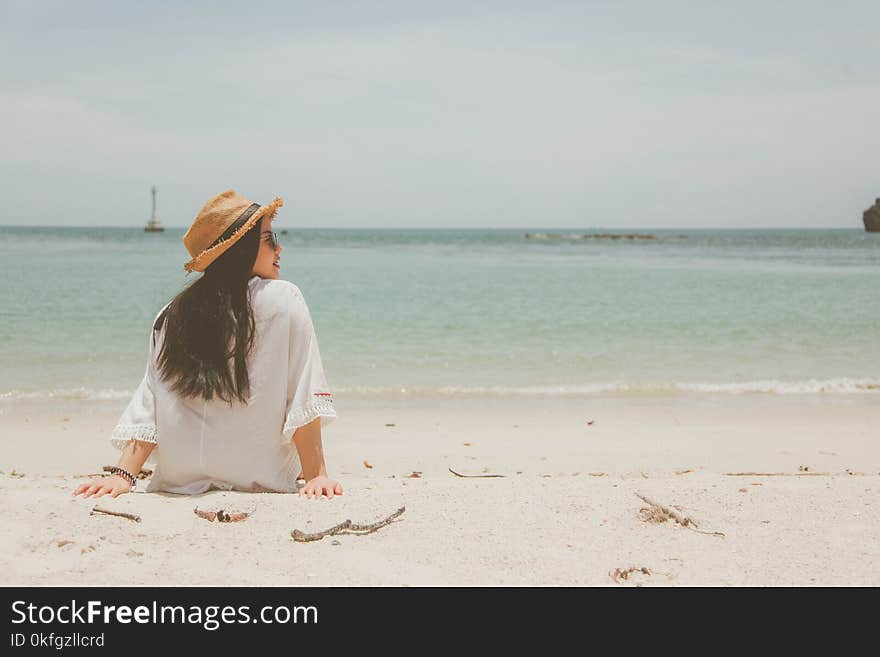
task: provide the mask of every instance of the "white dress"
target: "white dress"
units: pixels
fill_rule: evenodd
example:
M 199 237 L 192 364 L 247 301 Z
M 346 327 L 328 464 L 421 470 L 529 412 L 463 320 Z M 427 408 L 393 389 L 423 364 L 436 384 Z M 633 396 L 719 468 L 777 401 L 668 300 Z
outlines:
M 313 324 L 307 305 L 298 287 L 288 281 L 265 279 L 254 276 L 248 284 L 255 321 L 254 347 L 248 360 L 250 396 L 247 406 L 237 402 L 231 406 L 224 401 L 183 398 L 171 390 L 159 376 L 156 359 L 165 333 L 164 326 L 151 332 L 149 359 L 144 377 L 111 434 L 111 443 L 121 450 L 132 438 L 156 444 L 147 462 L 155 468 L 146 492 L 162 491 L 181 494 L 198 494 L 213 488 L 228 490 L 293 492 L 297 490 L 296 477 L 300 470 L 299 455 L 291 440 L 296 429 L 321 416 L 322 429 L 336 417 L 334 403 L 325 378 Z

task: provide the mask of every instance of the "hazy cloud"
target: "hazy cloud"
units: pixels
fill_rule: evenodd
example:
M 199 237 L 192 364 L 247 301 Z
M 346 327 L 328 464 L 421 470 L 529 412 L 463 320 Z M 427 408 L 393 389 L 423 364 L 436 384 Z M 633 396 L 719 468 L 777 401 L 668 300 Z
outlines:
M 5 3 L 0 113 L 3 205 L 24 209 L 0 219 L 4 224 L 141 224 L 149 209 L 149 185 L 160 187 L 160 217 L 169 225 L 187 225 L 206 198 L 230 186 L 260 202 L 280 194 L 288 202 L 278 219 L 287 225 L 454 227 L 618 227 L 859 226 L 861 212 L 880 192 L 878 117 L 880 113 L 880 46 L 875 34 L 880 12 L 876 3 L 738 3 L 695 10 L 684 3 L 490 3 L 477 6 L 344 3 L 322 4 L 260 3 L 219 10 L 211 3 Z

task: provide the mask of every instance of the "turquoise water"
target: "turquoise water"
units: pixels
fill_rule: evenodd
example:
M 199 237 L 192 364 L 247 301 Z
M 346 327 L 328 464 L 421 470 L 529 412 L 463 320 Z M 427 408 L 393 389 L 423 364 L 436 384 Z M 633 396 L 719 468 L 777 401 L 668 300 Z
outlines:
M 581 395 L 606 390 L 697 390 L 709 393 L 754 392 L 825 392 L 880 395 L 880 235 L 851 230 L 619 231 L 652 233 L 656 241 L 530 240 L 519 230 L 294 230 L 279 236 L 283 245 L 281 277 L 300 285 L 311 309 L 328 378 L 335 391 L 371 395 L 391 393 L 466 395 L 513 394 Z M 143 375 L 151 319 L 187 281 L 181 265 L 189 258 L 181 242 L 183 228 L 155 235 L 125 228 L 0 228 L 0 397 L 125 398 Z

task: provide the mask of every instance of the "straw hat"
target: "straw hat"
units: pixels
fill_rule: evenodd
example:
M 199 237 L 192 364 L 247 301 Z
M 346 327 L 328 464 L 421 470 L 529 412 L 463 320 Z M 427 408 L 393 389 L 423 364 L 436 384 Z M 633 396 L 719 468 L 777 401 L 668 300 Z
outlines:
M 188 272 L 195 271 L 202 272 L 221 255 L 232 246 L 252 227 L 263 217 L 274 217 L 279 207 L 283 206 L 283 200 L 277 197 L 269 205 L 261 205 L 253 202 L 231 189 L 214 196 L 204 205 L 183 238 L 184 244 L 192 258 L 183 268 Z

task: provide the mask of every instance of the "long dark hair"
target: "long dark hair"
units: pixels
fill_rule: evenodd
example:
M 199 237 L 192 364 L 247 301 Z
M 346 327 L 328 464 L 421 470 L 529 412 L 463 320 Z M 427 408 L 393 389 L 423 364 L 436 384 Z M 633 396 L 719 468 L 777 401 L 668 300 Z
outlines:
M 247 360 L 253 346 L 255 326 L 248 290 L 248 284 L 260 245 L 261 221 L 257 221 L 237 242 L 207 267 L 202 276 L 175 297 L 157 322 L 158 328 L 164 320 L 165 334 L 157 362 L 162 381 L 170 382 L 170 389 L 184 397 L 211 400 L 215 397 L 232 405 L 236 400 L 247 405 L 250 389 Z

